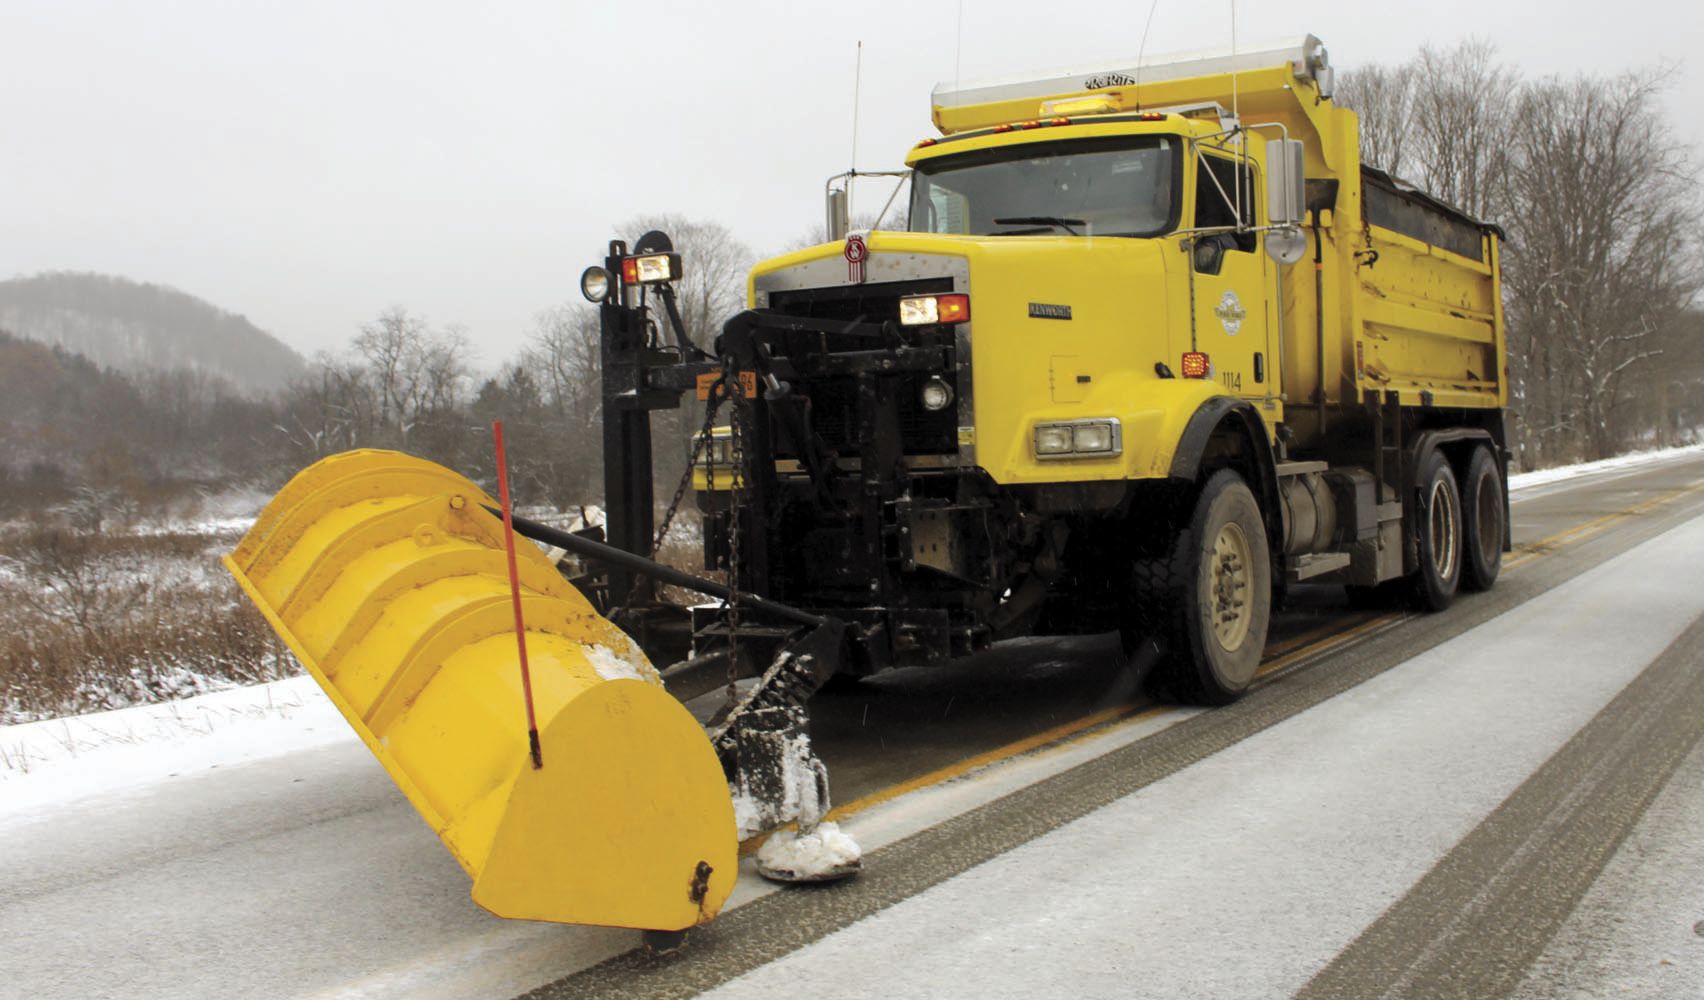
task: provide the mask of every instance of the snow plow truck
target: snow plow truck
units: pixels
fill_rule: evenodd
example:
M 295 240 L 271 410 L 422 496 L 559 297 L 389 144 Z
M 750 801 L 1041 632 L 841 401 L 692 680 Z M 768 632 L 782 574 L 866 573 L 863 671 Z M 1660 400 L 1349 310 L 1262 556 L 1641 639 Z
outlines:
M 1504 413 L 1507 397 L 1497 230 L 1360 161 L 1356 113 L 1334 104 L 1327 52 L 1313 36 L 1282 46 L 934 90 L 934 135 L 909 151 L 909 223 L 902 229 L 846 232 L 844 188 L 829 187 L 829 242 L 760 263 L 749 275 L 748 304 L 705 344 L 682 326 L 674 285 L 690 265 L 660 232 L 612 244 L 581 285 L 600 310 L 606 524 L 574 532 L 515 517 L 481 486 L 450 470 L 397 452 L 357 451 L 322 459 L 283 488 L 226 564 L 472 878 L 474 900 L 499 916 L 641 928 L 663 941 L 715 916 L 733 886 L 742 839 L 790 826 L 808 836 L 828 808 L 827 772 L 810 748 L 806 700 L 828 680 L 962 657 L 1010 636 L 1118 632 L 1170 697 L 1212 705 L 1236 700 L 1255 679 L 1273 606 L 1294 583 L 1330 583 L 1439 610 L 1461 589 L 1490 588 L 1509 544 Z M 650 414 L 701 402 L 704 417 L 686 474 L 659 515 Z M 704 569 L 694 574 L 654 561 L 656 546 L 689 494 L 703 517 Z M 824 878 L 856 871 L 857 856 L 840 853 L 825 871 L 774 865 L 777 878 Z M 706 725 L 682 704 L 727 685 L 729 697 Z M 659 583 L 707 595 L 691 609 L 661 598 Z

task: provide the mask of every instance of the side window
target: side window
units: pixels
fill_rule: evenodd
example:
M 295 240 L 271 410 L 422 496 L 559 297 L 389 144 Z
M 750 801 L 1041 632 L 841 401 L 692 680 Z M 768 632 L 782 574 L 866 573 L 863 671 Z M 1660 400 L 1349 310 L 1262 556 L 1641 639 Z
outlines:
M 1232 205 L 1237 195 L 1238 164 L 1230 159 L 1207 155 L 1198 157 L 1195 223 L 1196 228 L 1231 227 L 1238 221 Z M 1244 221 L 1253 224 L 1254 217 L 1252 173 L 1245 167 L 1241 169 L 1241 196 Z M 1234 248 L 1250 252 L 1256 249 L 1255 233 L 1236 233 Z

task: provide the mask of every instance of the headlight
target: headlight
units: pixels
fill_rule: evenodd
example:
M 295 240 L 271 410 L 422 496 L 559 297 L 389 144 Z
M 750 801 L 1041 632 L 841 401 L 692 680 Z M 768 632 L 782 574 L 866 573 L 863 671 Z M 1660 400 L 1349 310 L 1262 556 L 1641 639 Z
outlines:
M 968 321 L 970 317 L 969 296 L 962 294 L 903 297 L 899 303 L 899 315 L 900 323 L 907 326 L 940 324 L 954 324 Z
M 953 392 L 951 386 L 942 379 L 937 376 L 931 378 L 923 384 L 920 395 L 922 404 L 927 411 L 939 411 L 945 409 L 953 401 Z
M 1114 435 L 1110 424 L 1102 423 L 1093 423 L 1075 426 L 1072 430 L 1073 436 L 1073 450 L 1080 453 L 1112 452 Z
M 932 296 L 902 298 L 899 303 L 899 317 L 902 325 L 923 325 L 938 323 L 938 304 L 936 298 Z
M 610 284 L 610 275 L 603 267 L 593 266 L 586 269 L 582 274 L 580 281 L 581 292 L 587 300 L 593 303 L 601 303 L 607 298 Z
M 1038 456 L 1055 456 L 1069 454 L 1072 449 L 1072 434 L 1069 426 L 1053 425 L 1038 425 L 1035 431 L 1035 449 Z
M 1054 422 L 1037 424 L 1034 431 L 1034 449 L 1037 458 L 1052 459 L 1079 457 L 1107 457 L 1122 454 L 1121 423 L 1115 418 L 1097 418 L 1085 420 Z

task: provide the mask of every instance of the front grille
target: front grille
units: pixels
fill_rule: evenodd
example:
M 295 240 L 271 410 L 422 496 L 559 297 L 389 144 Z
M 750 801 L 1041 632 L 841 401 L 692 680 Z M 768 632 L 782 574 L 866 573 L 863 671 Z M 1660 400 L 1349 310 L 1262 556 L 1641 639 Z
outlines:
M 953 279 L 946 277 L 908 281 L 875 283 L 769 293 L 769 309 L 791 316 L 877 323 L 898 321 L 898 301 L 905 296 L 952 292 Z M 921 385 L 932 375 L 939 375 L 958 393 L 957 372 L 951 369 L 934 373 L 908 372 L 877 376 L 895 381 L 894 396 L 905 455 L 949 454 L 957 452 L 957 418 L 955 405 L 940 411 L 928 411 L 920 404 Z M 809 398 L 811 425 L 827 446 L 844 455 L 856 455 L 859 449 L 857 379 L 847 376 L 800 378 L 794 389 Z M 777 338 L 775 354 L 796 359 L 812 355 L 879 349 L 881 344 L 868 338 L 824 333 L 786 333 Z M 907 328 L 906 337 L 952 344 L 951 331 Z M 795 458 L 785 446 L 785 435 L 776 435 L 777 455 Z
M 769 298 L 769 308 L 788 315 L 852 321 L 859 319 L 875 322 L 898 319 L 898 299 L 912 295 L 944 293 L 954 291 L 951 277 L 929 279 L 834 286 L 814 289 L 771 292 Z
M 895 399 L 904 454 L 911 455 L 955 453 L 957 448 L 955 407 L 951 406 L 941 411 L 930 411 L 921 406 L 921 384 L 930 376 L 920 373 L 904 373 L 887 377 L 896 380 Z M 828 446 L 843 454 L 856 454 L 858 446 L 858 406 L 856 380 L 850 376 L 807 380 L 802 388 L 809 399 L 812 427 Z M 939 376 L 957 391 L 956 373 L 946 372 Z

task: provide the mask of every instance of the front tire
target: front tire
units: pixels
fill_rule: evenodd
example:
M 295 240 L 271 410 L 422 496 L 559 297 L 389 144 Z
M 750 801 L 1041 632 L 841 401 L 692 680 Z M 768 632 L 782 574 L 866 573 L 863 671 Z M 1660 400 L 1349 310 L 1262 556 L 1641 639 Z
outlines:
M 1220 469 L 1204 483 L 1186 529 L 1177 534 L 1168 556 L 1139 561 L 1134 572 L 1135 621 L 1161 641 L 1166 654 L 1155 677 L 1184 701 L 1215 705 L 1233 702 L 1247 690 L 1259 667 L 1269 626 L 1272 595 L 1271 560 L 1264 520 L 1252 493 L 1236 471 Z

